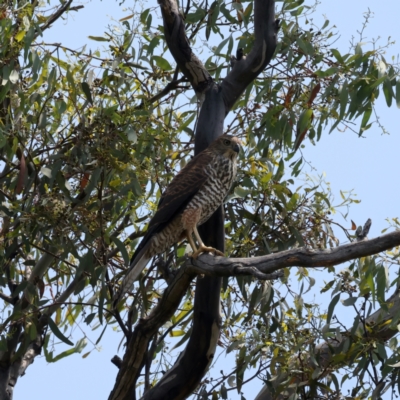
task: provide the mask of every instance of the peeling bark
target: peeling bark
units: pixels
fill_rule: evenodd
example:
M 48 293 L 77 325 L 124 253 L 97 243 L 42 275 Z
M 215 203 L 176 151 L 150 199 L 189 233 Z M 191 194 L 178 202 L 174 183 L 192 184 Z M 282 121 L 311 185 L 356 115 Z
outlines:
M 161 10 L 164 23 L 164 33 L 169 49 L 175 60 L 179 68 L 187 78 L 196 92 L 202 92 L 208 87 L 212 80 L 210 75 L 202 63 L 193 52 L 186 36 L 183 18 L 179 11 L 178 6 L 175 0 L 159 0 Z
M 36 356 L 41 354 L 41 350 L 43 343 L 41 335 L 37 335 L 36 341 L 30 343 L 22 358 L 18 358 L 18 359 L 14 361 L 10 369 L 7 392 L 9 393 L 10 400 L 12 400 L 13 396 L 13 391 L 19 377 L 24 375 L 27 368 L 33 363 Z

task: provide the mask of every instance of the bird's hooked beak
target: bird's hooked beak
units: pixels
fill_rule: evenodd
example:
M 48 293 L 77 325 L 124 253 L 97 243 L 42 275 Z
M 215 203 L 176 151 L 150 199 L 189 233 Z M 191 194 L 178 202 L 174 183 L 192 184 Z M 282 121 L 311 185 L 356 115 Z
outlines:
M 234 147 L 233 148 L 234 151 L 238 154 L 239 154 L 241 147 L 238 143 L 235 143 Z

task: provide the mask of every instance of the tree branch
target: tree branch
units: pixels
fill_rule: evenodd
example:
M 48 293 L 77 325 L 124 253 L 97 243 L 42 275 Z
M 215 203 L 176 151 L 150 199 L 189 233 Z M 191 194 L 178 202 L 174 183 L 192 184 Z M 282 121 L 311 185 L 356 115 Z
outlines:
M 57 10 L 54 14 L 50 16 L 46 22 L 40 27 L 40 29 L 42 32 L 48 28 L 49 28 L 52 23 L 53 23 L 62 16 L 63 13 L 68 10 L 68 9 L 72 3 L 73 0 L 69 0 Z
M 279 276 L 275 272 L 283 268 L 292 266 L 321 267 L 336 265 L 350 260 L 375 254 L 391 248 L 400 244 L 400 231 L 395 231 L 370 240 L 354 242 L 328 250 L 316 250 L 303 248 L 290 250 L 264 256 L 248 258 L 233 258 L 215 257 L 204 253 L 197 260 L 190 259 L 181 268 L 164 293 L 159 303 L 147 318 L 141 319 L 137 325 L 128 344 L 126 352 L 117 378 L 115 387 L 108 400 L 126 400 L 134 398 L 136 382 L 144 365 L 146 352 L 151 338 L 158 330 L 174 313 L 186 292 L 193 278 L 198 274 L 203 274 L 212 277 L 243 275 L 250 275 L 264 279 L 273 279 Z M 157 385 L 153 390 L 164 390 L 163 385 Z
M 359 337 L 363 337 L 366 333 L 365 326 L 375 326 L 373 333 L 369 332 L 367 336 L 372 336 L 377 340 L 383 342 L 388 340 L 398 334 L 398 329 L 393 327 L 388 321 L 395 321 L 398 315 L 400 308 L 400 288 L 397 288 L 390 298 L 385 301 L 386 306 L 385 309 L 379 309 L 364 321 L 359 323 L 357 328 L 354 333 Z M 349 331 L 343 332 L 341 340 L 329 340 L 314 346 L 313 357 L 308 356 L 305 361 L 308 367 L 313 370 L 319 367 L 321 371 L 330 370 L 335 370 L 350 362 L 353 356 L 353 352 L 347 352 L 346 357 L 339 362 L 335 362 L 333 357 L 337 354 L 335 350 L 344 346 L 344 342 L 349 341 L 349 348 L 352 340 L 349 336 Z M 304 385 L 304 375 L 285 373 L 281 371 L 278 375 L 270 379 L 271 386 L 265 385 L 254 400 L 283 400 L 288 398 L 296 392 L 298 383 Z M 290 387 L 288 387 L 277 395 L 271 391 L 270 387 L 277 389 L 280 383 L 290 379 Z M 292 370 L 299 370 L 300 366 L 293 366 Z M 318 379 L 321 379 L 324 375 L 323 371 Z M 318 365 L 315 365 L 315 360 L 318 360 Z M 307 357 L 306 352 L 303 356 Z
M 1 299 L 11 304 L 13 303 L 13 301 L 12 297 L 8 296 L 1 292 L 0 293 L 0 299 Z
M 254 18 L 255 42 L 249 55 L 236 61 L 232 69 L 221 85 L 227 112 L 231 109 L 234 104 L 247 87 L 265 68 L 273 57 L 276 48 L 277 40 L 277 33 L 279 29 L 279 20 L 275 20 L 275 0 L 254 0 Z
M 263 256 L 247 258 L 231 258 L 217 257 L 206 254 L 202 255 L 195 260 L 191 259 L 185 263 L 185 267 L 191 272 L 212 276 L 218 276 L 255 275 L 255 270 L 262 274 L 270 274 L 286 267 L 297 266 L 302 266 L 310 268 L 333 266 L 348 261 L 362 257 L 373 255 L 400 245 L 400 231 L 395 231 L 370 240 L 357 241 L 330 249 L 318 250 L 303 248 L 289 250 Z M 268 276 L 264 279 L 274 279 L 274 276 Z
M 22 358 L 18 358 L 13 364 L 10 369 L 10 375 L 8 383 L 8 390 L 11 400 L 13 396 L 13 390 L 16 385 L 17 381 L 19 377 L 24 375 L 26 370 L 34 361 L 35 357 L 41 353 L 41 349 L 43 344 L 42 336 L 37 334 L 36 340 L 32 341 L 29 345 Z
M 176 310 L 187 291 L 191 282 L 196 275 L 181 269 L 177 274 L 174 279 L 165 291 L 158 305 L 153 309 L 148 317 L 141 319 L 136 326 L 128 343 L 127 348 L 118 373 L 113 391 L 110 393 L 109 400 L 132 400 L 136 398 L 135 393 L 136 382 L 140 375 L 140 371 L 144 365 L 148 346 L 151 339 L 161 326 L 170 319 Z
M 210 75 L 202 63 L 193 52 L 186 36 L 183 18 L 179 11 L 178 6 L 175 0 L 159 0 L 161 10 L 164 24 L 164 32 L 167 45 L 179 68 L 189 81 L 197 93 L 201 93 L 207 89 L 212 80 Z

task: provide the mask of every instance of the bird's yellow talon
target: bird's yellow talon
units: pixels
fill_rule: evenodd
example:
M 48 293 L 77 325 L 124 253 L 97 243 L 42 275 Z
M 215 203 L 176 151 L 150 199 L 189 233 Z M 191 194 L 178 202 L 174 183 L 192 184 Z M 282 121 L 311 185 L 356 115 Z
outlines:
M 200 246 L 192 255 L 191 257 L 195 259 L 202 253 L 207 252 L 213 253 L 215 255 L 224 256 L 224 253 L 212 247 L 204 246 Z

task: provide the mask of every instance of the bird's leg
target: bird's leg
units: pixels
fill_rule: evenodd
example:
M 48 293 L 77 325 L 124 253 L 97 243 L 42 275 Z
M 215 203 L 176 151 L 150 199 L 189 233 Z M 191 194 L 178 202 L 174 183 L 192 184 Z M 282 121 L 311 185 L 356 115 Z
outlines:
M 193 254 L 197 252 L 198 250 L 193 239 L 191 231 L 187 230 L 186 233 L 187 238 L 190 245 L 193 251 Z
M 212 247 L 205 246 L 199 234 L 196 225 L 193 230 L 194 233 L 197 240 L 199 244 L 199 248 L 193 252 L 192 256 L 195 260 L 201 253 L 206 252 L 210 252 L 216 255 L 224 256 L 224 253 Z

